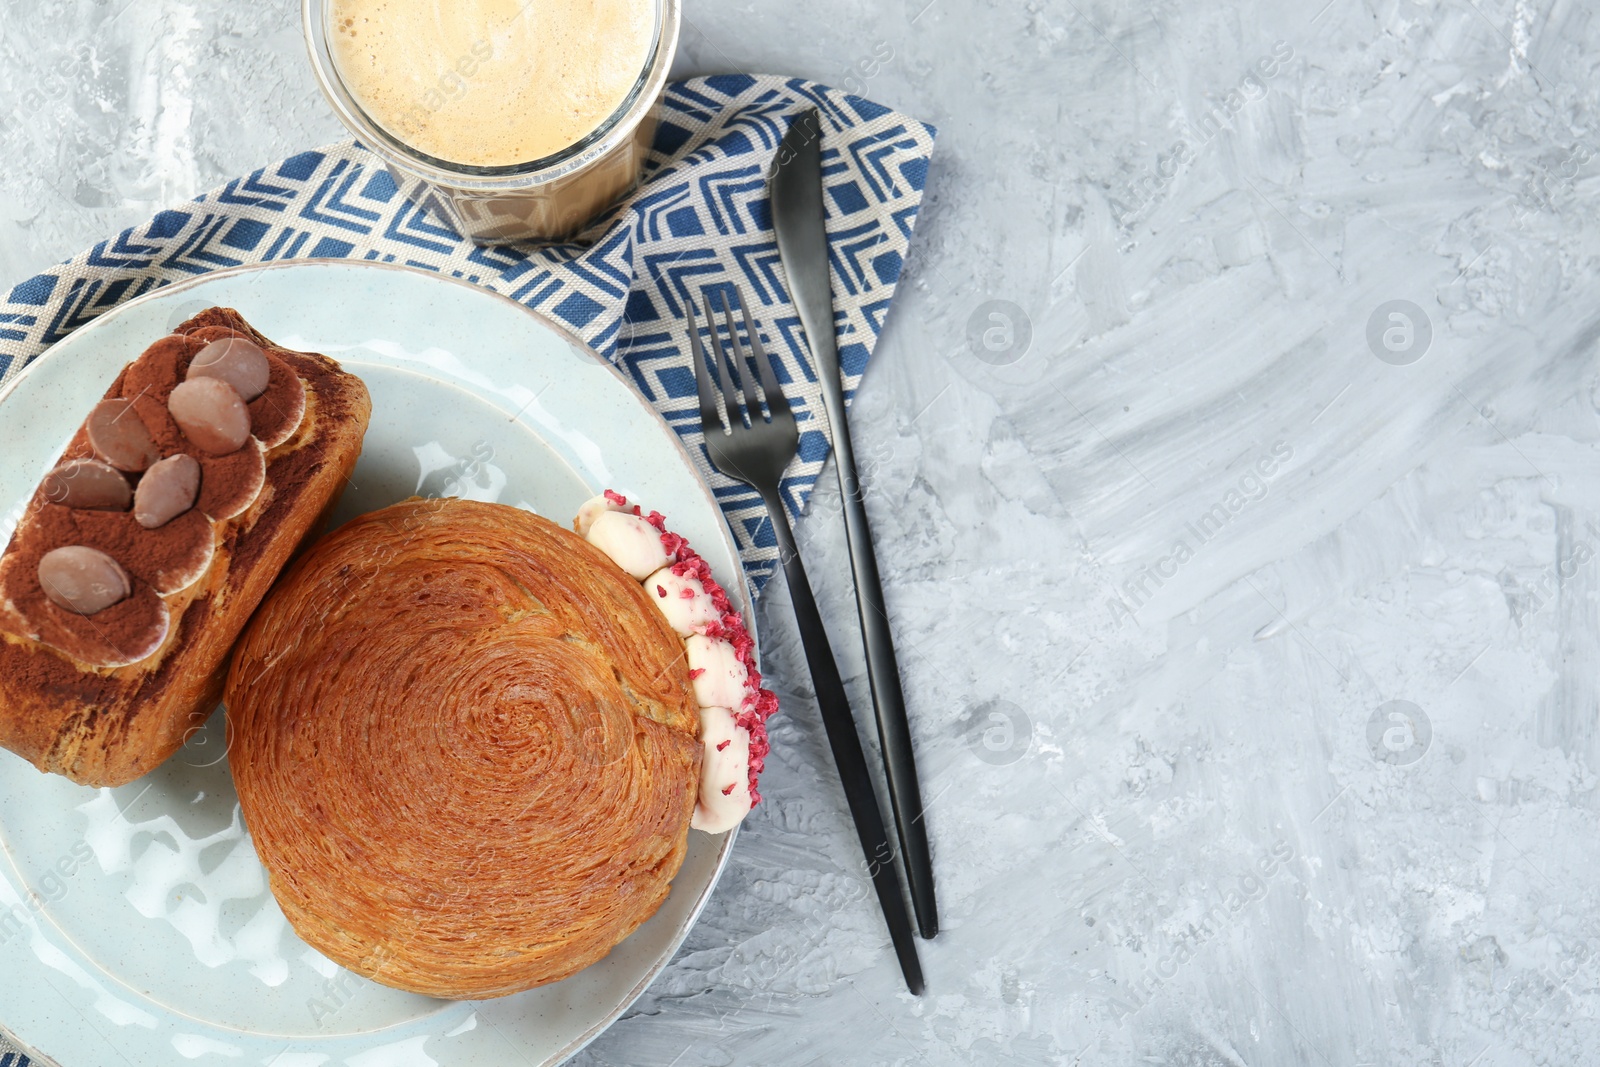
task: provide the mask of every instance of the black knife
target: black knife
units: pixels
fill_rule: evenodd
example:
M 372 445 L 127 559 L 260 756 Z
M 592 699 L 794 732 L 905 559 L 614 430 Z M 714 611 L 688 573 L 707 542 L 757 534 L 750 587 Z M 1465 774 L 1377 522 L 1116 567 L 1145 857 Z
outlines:
M 779 149 L 770 182 L 771 204 L 778 244 L 790 288 L 814 360 L 831 431 L 871 689 L 890 796 L 917 923 L 923 938 L 933 938 L 938 930 L 936 897 L 925 819 L 902 687 L 848 426 L 836 342 L 825 219 L 820 113 L 812 107 L 795 118 Z

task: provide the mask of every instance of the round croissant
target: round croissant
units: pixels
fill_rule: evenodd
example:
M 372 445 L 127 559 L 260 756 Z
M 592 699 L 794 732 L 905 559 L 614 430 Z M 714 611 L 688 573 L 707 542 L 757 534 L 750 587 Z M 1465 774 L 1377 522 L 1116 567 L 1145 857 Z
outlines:
M 358 518 L 317 543 L 274 588 L 237 648 L 226 686 L 232 768 L 246 822 L 283 911 L 301 937 L 332 960 L 381 984 L 426 995 L 464 1000 L 501 996 L 564 978 L 598 960 L 657 910 L 682 862 L 701 771 L 699 716 L 687 679 L 682 642 L 632 579 L 581 538 L 537 516 L 506 506 L 457 500 L 412 500 Z

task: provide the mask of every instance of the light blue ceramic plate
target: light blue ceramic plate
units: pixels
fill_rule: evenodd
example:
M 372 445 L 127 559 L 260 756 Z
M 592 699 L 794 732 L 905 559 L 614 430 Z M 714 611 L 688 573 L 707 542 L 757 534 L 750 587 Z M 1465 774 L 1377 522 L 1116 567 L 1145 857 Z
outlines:
M 158 772 L 118 790 L 78 787 L 0 750 L 0 1024 L 65 1067 L 246 1063 L 280 1067 L 492 1067 L 559 1064 L 616 1019 L 670 959 L 712 891 L 734 837 L 690 833 L 690 853 L 660 912 L 600 963 L 564 982 L 493 1002 L 445 1002 L 399 993 L 357 978 L 313 951 L 285 924 L 242 823 L 225 756 L 221 714 Z M 120 367 L 188 316 L 210 305 L 231 306 L 284 347 L 325 353 L 364 378 L 373 396 L 373 415 L 363 455 L 337 513 L 340 520 L 416 494 L 465 496 L 523 506 L 565 524 L 584 500 L 607 486 L 668 514 L 732 590 L 744 590 L 736 551 L 715 502 L 675 435 L 621 376 L 559 327 L 507 299 L 434 274 L 374 264 L 304 262 L 222 272 L 151 293 L 93 321 L 34 363 L 0 398 L 0 544 L 8 539 L 21 507 Z

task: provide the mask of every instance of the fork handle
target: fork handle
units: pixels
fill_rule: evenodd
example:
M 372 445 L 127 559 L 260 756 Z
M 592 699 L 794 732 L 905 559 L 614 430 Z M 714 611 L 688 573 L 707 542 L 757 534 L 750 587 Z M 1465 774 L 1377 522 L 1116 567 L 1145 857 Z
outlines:
M 775 533 L 823 723 L 873 882 L 907 986 L 913 994 L 922 995 L 924 984 L 912 924 L 904 899 L 891 846 L 848 698 L 807 576 L 797 549 L 781 496 L 775 489 L 762 493 Z

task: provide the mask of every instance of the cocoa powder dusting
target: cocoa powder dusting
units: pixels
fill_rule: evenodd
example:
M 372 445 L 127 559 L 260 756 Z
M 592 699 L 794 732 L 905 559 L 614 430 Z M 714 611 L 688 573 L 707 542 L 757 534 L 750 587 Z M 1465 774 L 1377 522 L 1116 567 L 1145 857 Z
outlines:
M 306 404 L 304 387 L 300 378 L 286 363 L 268 351 L 269 377 L 267 389 L 247 405 L 251 416 L 253 432 L 257 438 L 271 445 L 287 439 L 303 418 Z
M 174 334 L 157 340 L 126 368 L 118 385 L 116 394 L 129 399 L 143 395 L 153 396 L 163 408 L 173 388 L 183 379 L 183 375 L 198 348 L 190 339 Z
M 81 511 L 47 503 L 20 525 L 6 554 L 0 596 L 10 600 L 28 628 L 47 644 L 89 662 L 105 662 L 107 649 L 125 652 L 148 646 L 151 635 L 163 627 L 157 592 L 150 583 L 162 560 L 159 548 L 142 546 L 138 553 L 127 550 L 125 542 L 144 539 L 129 536 L 124 524 L 143 534 L 153 533 L 138 527 L 129 514 Z M 77 543 L 102 550 L 122 564 L 133 580 L 133 594 L 126 600 L 91 616 L 82 616 L 63 610 L 46 596 L 38 579 L 39 560 L 52 549 Z M 191 551 L 180 536 L 163 540 L 168 556 L 177 556 Z M 202 551 L 208 550 L 212 535 L 202 516 L 203 534 Z
M 200 462 L 202 470 L 199 495 L 194 508 L 216 520 L 233 518 L 245 510 L 260 493 L 266 474 L 265 454 L 253 439 L 236 452 L 223 456 L 214 456 L 196 449 L 188 452 Z
M 135 577 L 130 597 L 89 617 L 64 610 L 48 598 L 38 580 L 38 559 L 60 544 L 31 534 L 13 542 L 0 570 L 0 598 L 10 602 L 26 621 L 21 636 L 36 637 L 46 644 L 92 663 L 121 662 L 147 651 L 166 634 L 167 609 L 152 587 Z M 6 630 L 14 632 L 14 624 L 8 617 Z M 48 662 L 67 664 L 50 656 Z M 45 657 L 31 656 L 27 660 L 41 660 Z
M 189 451 L 192 447 L 168 412 L 167 402 L 172 390 L 181 379 L 181 374 L 197 349 L 186 339 L 175 335 L 160 339 L 126 369 L 120 383 L 120 395 L 133 402 L 135 410 L 150 432 L 163 456 Z
M 158 528 L 146 529 L 130 513 L 89 512 L 51 505 L 41 511 L 39 525 L 54 535 L 54 544 L 80 544 L 103 551 L 118 561 L 132 576 L 152 586 L 158 593 L 169 594 L 181 590 L 200 578 L 211 559 L 215 536 L 209 519 L 193 508 Z M 52 522 L 64 516 L 66 522 Z

